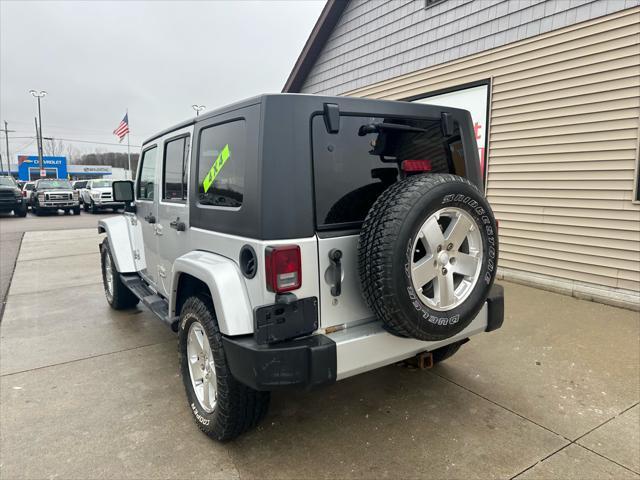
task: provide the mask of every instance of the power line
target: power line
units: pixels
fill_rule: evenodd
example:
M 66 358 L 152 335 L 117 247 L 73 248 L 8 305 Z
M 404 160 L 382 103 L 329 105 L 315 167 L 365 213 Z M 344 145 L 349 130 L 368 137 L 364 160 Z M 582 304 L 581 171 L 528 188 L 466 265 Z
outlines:
M 56 137 L 52 137 L 58 140 L 80 143 L 94 144 L 107 145 L 119 146 L 124 147 L 125 145 L 118 143 L 103 142 L 82 140 Z M 22 139 L 29 138 L 35 140 L 36 137 L 32 136 L 14 136 L 10 139 Z M 132 147 L 141 148 L 141 145 L 131 145 Z
M 109 130 L 95 129 L 88 129 L 76 127 L 72 127 L 53 124 L 47 124 L 49 129 L 54 129 L 61 130 L 69 132 L 88 133 L 93 134 L 102 134 L 109 135 L 113 132 Z M 154 134 L 155 132 L 151 133 L 142 133 L 138 134 L 132 133 L 132 136 L 137 136 L 148 137 Z M 30 122 L 27 122 L 15 120 L 9 120 L 13 123 L 17 123 L 26 125 L 30 125 Z

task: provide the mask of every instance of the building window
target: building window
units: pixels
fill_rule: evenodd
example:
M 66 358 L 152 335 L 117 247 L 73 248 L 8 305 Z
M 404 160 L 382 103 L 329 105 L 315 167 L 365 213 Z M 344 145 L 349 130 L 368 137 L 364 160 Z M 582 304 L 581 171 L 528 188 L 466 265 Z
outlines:
M 425 0 L 425 8 L 429 8 L 437 4 L 442 3 L 447 0 Z

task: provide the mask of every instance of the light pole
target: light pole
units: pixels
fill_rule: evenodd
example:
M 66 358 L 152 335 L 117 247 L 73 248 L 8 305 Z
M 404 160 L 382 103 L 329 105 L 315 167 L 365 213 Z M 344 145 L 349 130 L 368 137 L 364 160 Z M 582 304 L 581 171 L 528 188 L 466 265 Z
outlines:
M 205 109 L 206 107 L 203 105 L 197 105 L 195 104 L 191 106 L 196 112 L 196 116 L 199 116 L 199 112 Z
M 41 104 L 40 99 L 48 94 L 46 91 L 37 91 L 32 89 L 28 92 L 37 99 L 38 111 L 39 134 L 38 145 L 38 152 L 39 158 L 40 168 L 41 172 L 43 168 L 43 155 L 42 132 L 41 109 Z

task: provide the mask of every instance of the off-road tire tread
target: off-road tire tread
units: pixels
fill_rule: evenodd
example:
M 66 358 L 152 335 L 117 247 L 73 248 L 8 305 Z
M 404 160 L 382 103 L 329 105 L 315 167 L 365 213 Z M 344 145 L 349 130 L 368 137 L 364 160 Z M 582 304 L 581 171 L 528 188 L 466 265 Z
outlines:
M 446 360 L 456 354 L 465 341 L 459 341 L 439 348 L 431 352 L 432 354 L 433 363 L 436 364 L 440 363 Z
M 115 271 L 115 264 L 110 249 L 108 238 L 105 238 L 101 245 L 101 269 L 103 281 L 103 285 L 106 294 L 106 282 L 104 278 L 104 255 L 109 255 L 112 263 L 112 268 L 115 272 L 113 282 L 113 297 L 109 305 L 116 310 L 124 310 L 133 308 L 139 303 L 139 299 L 122 281 L 117 271 Z
M 399 230 L 406 215 L 420 197 L 439 185 L 446 183 L 459 183 L 468 185 L 477 190 L 475 186 L 465 178 L 450 174 L 425 174 L 411 176 L 390 186 L 375 202 L 364 221 L 358 242 L 358 267 L 363 295 L 366 303 L 391 333 L 404 337 L 420 338 L 424 340 L 442 340 L 442 335 L 431 336 L 422 331 L 418 333 L 404 317 L 403 312 L 396 296 L 391 294 L 393 281 L 390 274 L 392 265 L 392 252 Z
M 231 373 L 223 348 L 222 337 L 215 315 L 213 305 L 210 297 L 202 294 L 187 298 L 181 310 L 181 317 L 190 312 L 194 315 L 204 328 L 207 333 L 210 345 L 215 359 L 216 375 L 218 380 L 217 393 L 217 402 L 213 420 L 208 426 L 204 425 L 193 416 L 195 422 L 199 429 L 210 437 L 220 441 L 227 441 L 235 438 L 256 426 L 267 413 L 270 401 L 270 392 L 263 392 L 254 390 L 235 379 Z M 181 337 L 188 334 L 188 329 L 180 328 L 179 346 L 181 369 L 185 389 L 190 392 L 192 388 L 188 368 L 186 355 L 182 351 L 182 343 L 187 341 Z M 197 402 L 195 391 L 189 400 Z

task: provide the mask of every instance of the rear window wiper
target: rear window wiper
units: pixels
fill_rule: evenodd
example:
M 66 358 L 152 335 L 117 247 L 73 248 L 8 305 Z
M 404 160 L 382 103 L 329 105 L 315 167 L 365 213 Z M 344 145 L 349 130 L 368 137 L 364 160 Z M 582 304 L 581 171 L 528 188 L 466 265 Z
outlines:
M 358 135 L 360 136 L 364 136 L 371 133 L 379 133 L 385 130 L 392 130 L 406 132 L 422 133 L 426 133 L 427 130 L 420 128 L 402 124 L 397 124 L 391 123 L 381 122 L 379 123 L 374 123 L 363 125 L 359 128 Z

